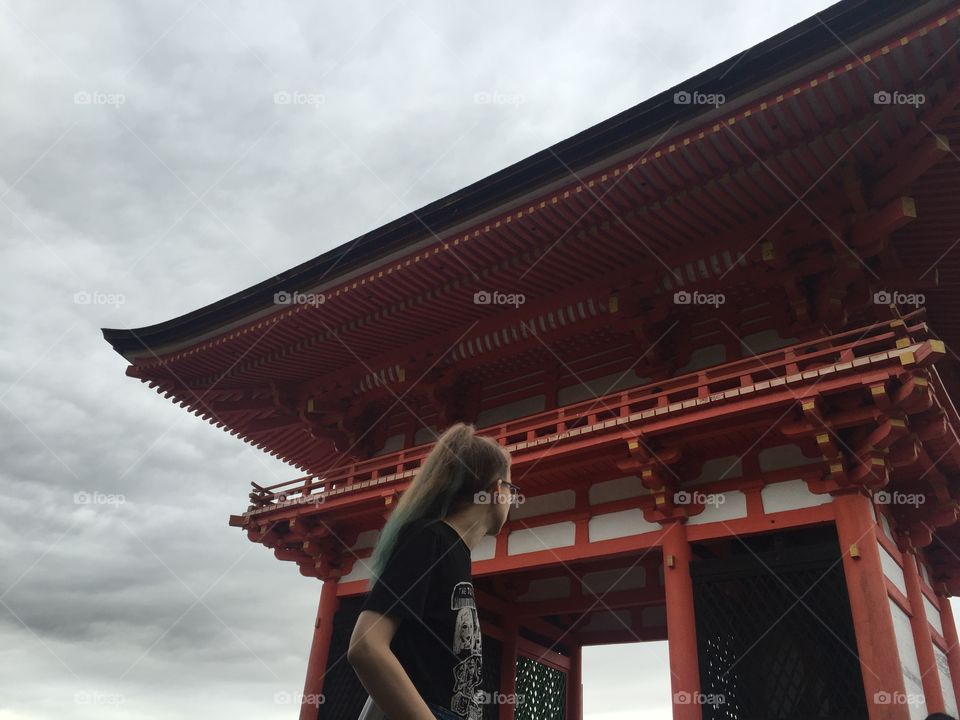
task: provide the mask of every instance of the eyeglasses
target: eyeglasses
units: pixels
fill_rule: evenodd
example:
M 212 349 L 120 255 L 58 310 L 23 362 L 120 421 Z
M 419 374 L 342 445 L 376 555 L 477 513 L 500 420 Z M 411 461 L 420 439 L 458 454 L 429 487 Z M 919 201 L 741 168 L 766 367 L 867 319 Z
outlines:
M 520 487 L 512 483 L 508 482 L 504 480 L 501 480 L 501 484 L 507 486 L 511 492 L 511 496 L 517 496 L 520 492 Z

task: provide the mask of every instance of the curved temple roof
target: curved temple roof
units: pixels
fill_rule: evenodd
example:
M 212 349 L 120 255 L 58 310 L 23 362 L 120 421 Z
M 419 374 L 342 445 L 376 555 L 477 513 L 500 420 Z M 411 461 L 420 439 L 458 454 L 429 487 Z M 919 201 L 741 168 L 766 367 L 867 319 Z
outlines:
M 512 202 L 559 181 L 569 180 L 571 170 L 580 173 L 601 161 L 607 162 L 670 129 L 674 135 L 714 109 L 708 105 L 675 103 L 674 94 L 683 91 L 725 95 L 727 100 L 740 99 L 772 82 L 785 83 L 794 72 L 810 70 L 810 65 L 832 54 L 849 52 L 843 45 L 853 45 L 880 28 L 887 35 L 951 4 L 943 0 L 907 4 L 900 0 L 845 0 L 654 97 L 458 191 L 267 280 L 180 317 L 136 329 L 103 329 L 104 338 L 128 361 L 143 355 L 153 356 L 180 349 L 262 312 L 276 310 L 274 295 L 279 292 L 305 291 L 323 281 L 341 281 L 361 273 L 389 256 L 471 221 L 476 221 Z

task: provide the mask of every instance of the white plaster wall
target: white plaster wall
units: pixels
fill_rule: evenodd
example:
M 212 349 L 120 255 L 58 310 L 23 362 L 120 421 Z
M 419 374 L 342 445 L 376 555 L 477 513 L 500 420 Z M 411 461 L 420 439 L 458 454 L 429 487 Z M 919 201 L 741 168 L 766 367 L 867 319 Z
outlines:
M 649 489 L 643 486 L 641 479 L 637 476 L 627 476 L 595 483 L 589 489 L 589 504 L 593 505 L 650 494 Z
M 398 451 L 403 449 L 405 436 L 402 432 L 387 438 L 383 447 L 372 455 L 378 456 Z
M 910 720 L 924 720 L 927 714 L 924 700 L 920 668 L 909 617 L 894 601 L 889 601 L 892 615 L 901 669 L 903 675 L 907 698 L 903 699 L 907 702 Z
M 880 548 L 880 555 L 881 563 L 885 576 L 890 579 L 900 592 L 905 596 L 907 595 L 906 585 L 903 570 L 896 560 L 882 545 Z
M 380 530 L 375 529 L 364 531 L 358 534 L 356 542 L 349 548 L 353 550 L 376 547 L 375 546 L 380 534 Z
M 514 530 L 508 535 L 508 555 L 515 555 L 552 549 L 573 545 L 575 538 L 575 525 L 571 520 L 557 523 L 530 528 Z
M 784 338 L 774 329 L 769 329 L 764 331 L 758 332 L 744 336 L 741 340 L 745 353 L 759 355 L 789 345 L 799 343 L 799 338 Z
M 711 496 L 716 499 L 723 498 L 722 503 L 713 504 L 713 503 L 706 504 L 703 512 L 688 519 L 686 525 L 700 525 L 714 522 L 727 521 L 747 516 L 746 497 L 742 491 L 728 491 L 724 493 L 712 493 Z
M 948 714 L 954 717 L 958 717 L 958 707 L 957 700 L 953 686 L 948 660 L 945 653 L 935 646 L 934 652 L 939 674 L 941 687 L 943 691 L 945 709 Z
M 769 472 L 782 469 L 802 466 L 820 462 L 821 458 L 817 457 L 811 458 L 804 456 L 799 446 L 791 443 L 763 449 L 759 454 L 758 458 L 761 472 Z
M 485 536 L 480 541 L 471 551 L 471 561 L 477 561 L 486 560 L 494 558 L 496 554 L 496 538 L 491 536 Z
M 367 580 L 371 578 L 372 574 L 369 566 L 371 558 L 364 558 L 360 559 L 355 559 L 351 572 L 341 577 L 339 581 L 343 583 L 362 580 Z
M 571 489 L 533 496 L 523 495 L 523 502 L 519 502 L 511 508 L 509 516 L 511 520 L 529 518 L 572 509 L 576 506 L 576 492 Z
M 895 542 L 889 522 L 885 514 L 878 510 L 876 514 L 879 524 L 884 535 L 893 542 Z
M 558 405 L 565 405 L 592 399 L 624 389 L 641 386 L 649 383 L 651 378 L 638 376 L 631 368 L 628 372 L 617 372 L 590 380 L 561 388 L 558 392 L 557 399 Z
M 545 395 L 541 394 L 484 410 L 479 413 L 475 424 L 478 428 L 500 423 L 543 411 L 545 407 Z
M 769 514 L 816 506 L 830 503 L 832 499 L 830 495 L 812 493 L 805 482 L 800 479 L 795 479 L 764 486 L 761 490 L 761 498 L 765 513 Z
M 657 523 L 648 522 L 640 509 L 628 509 L 626 510 L 603 514 L 592 517 L 588 520 L 588 536 L 590 542 L 594 542 L 650 532 L 659 531 L 662 527 Z
M 438 435 L 435 427 L 431 426 L 427 427 L 422 425 L 415 433 L 414 438 L 414 444 L 419 445 L 434 442 Z
M 723 363 L 726 357 L 726 349 L 724 345 L 720 344 L 716 344 L 694 350 L 689 361 L 685 366 L 678 368 L 675 372 L 676 375 L 680 375 Z
M 742 462 L 740 457 L 736 455 L 731 455 L 705 461 L 699 476 L 684 485 L 697 485 L 729 479 L 737 478 L 742 476 Z
M 943 629 L 939 609 L 924 595 L 923 601 L 927 620 L 937 631 L 942 637 L 943 633 Z

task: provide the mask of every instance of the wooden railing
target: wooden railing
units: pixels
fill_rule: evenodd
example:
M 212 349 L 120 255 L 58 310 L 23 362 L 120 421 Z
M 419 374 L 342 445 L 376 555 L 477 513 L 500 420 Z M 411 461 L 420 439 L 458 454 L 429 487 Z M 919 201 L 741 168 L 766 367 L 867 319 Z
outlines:
M 521 450 L 549 436 L 608 423 L 612 425 L 638 413 L 696 406 L 733 395 L 738 388 L 783 384 L 784 380 L 816 373 L 818 368 L 864 360 L 877 353 L 902 350 L 904 343 L 913 344 L 927 339 L 929 333 L 922 319 L 924 310 L 918 309 L 898 319 L 886 321 L 699 370 L 679 376 L 545 411 L 477 430 L 480 434 L 492 438 L 512 451 Z M 412 477 L 433 446 L 430 442 L 366 460 L 333 468 L 321 475 L 311 475 L 269 486 L 252 483 L 250 513 L 289 503 L 318 501 L 331 492 L 335 494 Z

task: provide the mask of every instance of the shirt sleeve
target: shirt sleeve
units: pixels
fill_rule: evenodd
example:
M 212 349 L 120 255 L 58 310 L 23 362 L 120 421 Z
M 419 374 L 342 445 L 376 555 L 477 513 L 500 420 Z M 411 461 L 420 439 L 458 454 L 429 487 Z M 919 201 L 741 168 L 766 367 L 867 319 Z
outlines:
M 389 615 L 401 621 L 406 618 L 423 618 L 430 585 L 430 578 L 438 557 L 439 540 L 436 533 L 427 528 L 421 528 L 401 541 L 387 562 L 379 579 L 368 592 L 360 610 L 370 610 Z

